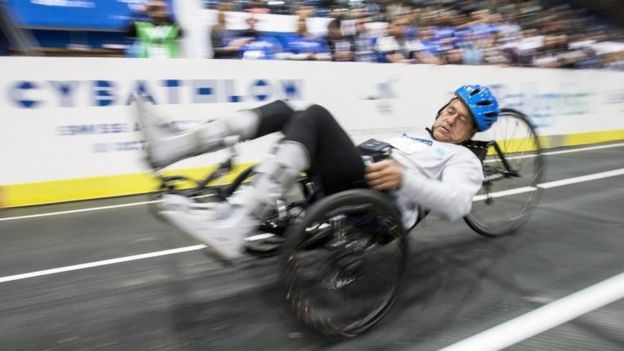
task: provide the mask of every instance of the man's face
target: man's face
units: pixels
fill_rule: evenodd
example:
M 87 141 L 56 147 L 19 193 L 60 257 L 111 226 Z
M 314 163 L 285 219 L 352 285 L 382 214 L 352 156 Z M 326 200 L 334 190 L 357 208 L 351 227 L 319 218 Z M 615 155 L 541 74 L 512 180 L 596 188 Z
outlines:
M 251 16 L 246 19 L 246 22 L 248 26 L 248 30 L 256 30 L 257 23 L 258 21 L 259 20 L 252 16 Z
M 401 18 L 402 19 L 396 19 L 390 22 L 390 24 L 388 28 L 388 33 L 392 36 L 396 38 L 403 38 L 407 24 L 408 24 L 407 21 Z
M 433 124 L 433 136 L 436 141 L 448 142 L 458 144 L 468 140 L 472 137 L 475 131 L 475 125 L 468 109 L 459 99 L 455 98 L 441 111 L 440 115 Z
M 153 0 L 148 4 L 147 11 L 150 17 L 151 17 L 156 20 L 162 20 L 167 18 L 168 14 L 168 10 L 167 5 L 164 1 L 160 0 Z

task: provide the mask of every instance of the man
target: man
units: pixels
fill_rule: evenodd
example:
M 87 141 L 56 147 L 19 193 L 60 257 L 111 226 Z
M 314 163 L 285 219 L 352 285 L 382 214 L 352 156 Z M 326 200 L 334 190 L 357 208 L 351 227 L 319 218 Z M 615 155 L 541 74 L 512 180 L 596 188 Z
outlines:
M 252 60 L 271 60 L 275 58 L 275 55 L 283 51 L 282 47 L 278 40 L 269 35 L 262 33 L 257 28 L 258 20 L 252 13 L 246 20 L 248 28 L 239 34 L 235 40 L 242 40 L 246 42 L 240 47 L 238 55 L 243 59 Z
M 328 25 L 327 30 L 326 45 L 333 61 L 353 61 L 354 47 L 353 38 L 343 33 L 342 26 L 342 21 L 340 17 L 338 17 L 331 20 Z
M 408 19 L 404 16 L 394 18 L 388 23 L 387 32 L 387 36 L 380 37 L 376 42 L 375 49 L 380 56 L 379 59 L 381 62 L 392 63 L 411 63 L 412 61 L 410 56 L 411 46 L 410 41 L 406 36 L 406 29 L 408 25 Z
M 152 167 L 160 168 L 190 156 L 223 149 L 226 136 L 239 136 L 241 140 L 254 139 L 280 130 L 285 138 L 276 144 L 273 152 L 256 166 L 257 175 L 252 183 L 230 197 L 227 202 L 212 204 L 201 204 L 181 195 L 164 195 L 160 214 L 188 234 L 207 244 L 226 259 L 240 256 L 244 238 L 254 231 L 273 205 L 296 180 L 299 172 L 308 171 L 319 178 L 323 191 L 327 195 L 354 188 L 370 188 L 390 193 L 402 214 L 404 227 L 410 227 L 416 222 L 419 205 L 452 220 L 461 218 L 470 212 L 473 197 L 480 188 L 483 178 L 481 163 L 473 153 L 461 144 L 471 139 L 475 132 L 487 130 L 499 116 L 498 102 L 485 86 L 467 85 L 455 90 L 455 96 L 439 111 L 429 135 L 415 137 L 406 134 L 388 141 L 394 147 L 391 158 L 366 166 L 351 139 L 326 109 L 318 105 L 313 105 L 302 111 L 295 111 L 283 101 L 277 101 L 249 110 L 240 111 L 187 131 L 172 131 L 165 122 L 148 110 L 141 98 L 137 99 L 138 118 L 147 144 L 147 158 Z
M 145 6 L 145 12 L 149 18 L 148 20 L 143 20 L 132 22 L 126 33 L 128 37 L 135 38 L 136 42 L 132 50 L 134 56 L 142 58 L 176 58 L 180 57 L 179 40 L 182 36 L 182 29 L 170 16 L 167 4 L 164 0 L 152 0 Z

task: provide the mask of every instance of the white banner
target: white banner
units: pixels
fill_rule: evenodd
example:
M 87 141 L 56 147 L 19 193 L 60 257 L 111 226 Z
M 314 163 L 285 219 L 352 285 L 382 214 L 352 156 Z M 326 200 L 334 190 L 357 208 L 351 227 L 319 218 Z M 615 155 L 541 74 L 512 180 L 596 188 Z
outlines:
M 158 111 L 172 119 L 188 125 L 239 109 L 253 107 L 277 99 L 287 99 L 300 106 L 308 102 L 321 104 L 331 111 L 354 139 L 389 136 L 404 131 L 418 132 L 431 125 L 437 111 L 449 98 L 456 87 L 470 82 L 489 85 L 505 106 L 521 110 L 531 117 L 542 135 L 558 135 L 624 129 L 624 73 L 610 72 L 459 66 L 402 65 L 354 63 L 207 60 L 168 60 L 53 58 L 0 58 L 1 75 L 0 116 L 2 120 L 0 132 L 1 162 L 0 184 L 18 184 L 56 180 L 138 173 L 146 169 L 141 161 L 143 144 L 131 115 L 128 99 L 132 91 L 139 90 L 152 97 Z M 269 139 L 256 143 L 246 143 L 242 149 L 243 161 L 258 160 L 268 148 Z M 185 167 L 217 162 L 222 155 L 213 155 L 179 164 Z

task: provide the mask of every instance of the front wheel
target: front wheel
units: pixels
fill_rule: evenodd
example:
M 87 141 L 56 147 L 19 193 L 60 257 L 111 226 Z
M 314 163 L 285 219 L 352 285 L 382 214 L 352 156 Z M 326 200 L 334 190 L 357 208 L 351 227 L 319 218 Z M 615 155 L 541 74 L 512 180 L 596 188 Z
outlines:
M 544 177 L 545 163 L 540 141 L 534 127 L 525 115 L 515 110 L 509 109 L 502 109 L 498 120 L 489 131 L 478 134 L 475 139 L 497 141 L 489 149 L 483 164 L 484 175 L 485 179 L 481 188 L 474 200 L 471 212 L 464 219 L 471 228 L 480 234 L 493 237 L 511 234 L 527 221 L 539 201 L 543 189 L 538 186 Z
M 323 333 L 331 335 L 354 336 L 366 331 L 381 319 L 390 308 L 396 298 L 404 273 L 407 250 L 407 240 L 398 211 L 384 194 L 371 190 L 358 189 L 341 192 L 320 200 L 306 210 L 306 214 L 288 229 L 283 254 L 283 274 L 286 290 L 286 299 L 300 320 Z

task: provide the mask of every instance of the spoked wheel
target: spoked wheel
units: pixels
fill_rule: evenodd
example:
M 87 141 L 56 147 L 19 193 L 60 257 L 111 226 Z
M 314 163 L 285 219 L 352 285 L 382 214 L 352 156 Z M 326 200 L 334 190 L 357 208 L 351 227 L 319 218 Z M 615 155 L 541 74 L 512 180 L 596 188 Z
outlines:
M 395 300 L 404 273 L 407 250 L 407 241 L 399 213 L 384 194 L 371 190 L 357 189 L 335 194 L 317 202 L 306 211 L 306 215 L 291 226 L 286 235 L 286 242 L 283 253 L 284 277 L 286 288 L 286 298 L 300 320 L 323 333 L 332 335 L 355 336 L 369 329 L 383 317 Z
M 490 146 L 483 165 L 485 179 L 482 187 L 475 198 L 471 213 L 464 218 L 466 222 L 472 229 L 485 236 L 499 236 L 512 233 L 520 227 L 529 218 L 541 197 L 542 189 L 537 186 L 542 180 L 544 175 L 545 165 L 540 142 L 533 126 L 525 115 L 512 109 L 502 109 L 500 117 L 490 130 L 477 135 L 475 139 L 496 141 L 495 145 Z

